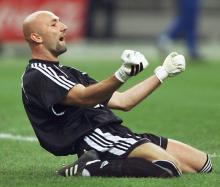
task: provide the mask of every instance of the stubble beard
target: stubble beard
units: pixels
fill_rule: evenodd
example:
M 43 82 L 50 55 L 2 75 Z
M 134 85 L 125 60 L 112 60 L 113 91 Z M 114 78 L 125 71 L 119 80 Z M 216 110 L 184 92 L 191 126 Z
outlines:
M 58 56 L 66 52 L 67 50 L 66 46 L 60 45 L 59 42 L 56 46 L 56 48 L 53 52 L 54 55 L 57 56 Z

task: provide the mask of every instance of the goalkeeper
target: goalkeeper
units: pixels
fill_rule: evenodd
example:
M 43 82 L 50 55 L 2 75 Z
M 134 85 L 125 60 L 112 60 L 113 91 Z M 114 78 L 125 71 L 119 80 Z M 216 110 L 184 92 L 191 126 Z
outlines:
M 30 47 L 32 53 L 31 58 L 22 77 L 22 98 L 25 110 L 42 148 L 57 156 L 63 156 L 71 154 L 77 154 L 79 158 L 76 162 L 59 170 L 58 174 L 64 176 L 72 176 L 76 175 L 85 176 L 141 177 L 170 177 L 179 176 L 183 173 L 209 173 L 212 169 L 212 164 L 207 154 L 190 146 L 180 142 L 160 136 L 147 133 L 137 134 L 133 132 L 122 124 L 122 120 L 118 116 L 114 115 L 110 109 L 114 109 L 126 111 L 130 110 L 147 97 L 162 83 L 169 77 L 178 75 L 185 70 L 185 61 L 184 56 L 174 52 L 168 55 L 161 66 L 156 68 L 153 75 L 138 84 L 123 92 L 119 92 L 116 90 L 130 78 L 138 74 L 149 65 L 143 54 L 139 52 L 131 50 L 126 50 L 122 53 L 121 58 L 123 62 L 120 68 L 111 76 L 102 81 L 98 82 L 93 79 L 86 74 L 74 68 L 60 65 L 58 57 L 67 50 L 65 39 L 67 28 L 53 12 L 44 11 L 37 11 L 25 18 L 23 25 L 23 30 L 24 36 Z

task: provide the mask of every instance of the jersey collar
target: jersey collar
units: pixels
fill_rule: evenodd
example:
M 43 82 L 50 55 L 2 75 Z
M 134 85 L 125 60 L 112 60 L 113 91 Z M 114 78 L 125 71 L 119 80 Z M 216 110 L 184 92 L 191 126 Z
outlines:
M 48 64 L 53 65 L 51 64 L 58 65 L 59 65 L 59 61 L 53 61 L 38 59 L 31 59 L 30 58 L 29 63 L 41 63 Z

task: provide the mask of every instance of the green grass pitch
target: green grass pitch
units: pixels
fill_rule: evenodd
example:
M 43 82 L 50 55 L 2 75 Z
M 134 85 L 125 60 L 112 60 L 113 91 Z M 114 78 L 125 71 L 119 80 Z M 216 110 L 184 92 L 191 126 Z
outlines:
M 7 139 L 0 139 L 0 186 L 4 187 L 11 186 L 57 186 L 61 187 L 74 186 L 117 187 L 122 186 L 131 187 L 162 186 L 160 187 L 171 186 L 179 187 L 200 186 L 198 187 L 207 186 L 214 187 L 220 185 L 220 126 L 219 122 L 220 118 L 220 76 L 219 74 L 220 64 L 216 61 L 207 60 L 200 63 L 188 63 L 186 71 L 180 76 L 168 80 L 146 100 L 129 112 L 122 112 L 116 111 L 114 112 L 124 119 L 124 123 L 130 128 L 137 132 L 151 132 L 179 140 L 192 145 L 211 154 L 215 171 L 209 175 L 194 175 L 188 174 L 180 178 L 172 179 L 152 179 L 144 178 L 140 179 L 130 178 L 83 178 L 79 177 L 71 178 L 63 178 L 55 175 L 55 171 L 64 163 L 68 164 L 76 158 L 72 156 L 64 157 L 56 157 L 48 153 L 39 146 L 38 142 L 31 142 Z M 14 135 L 29 136 L 35 136 L 25 113 L 21 102 L 20 79 L 28 59 L 11 59 L 1 58 L 0 65 L 0 133 L 9 133 Z M 85 57 L 83 60 L 69 60 L 63 59 L 63 64 L 71 65 L 81 69 L 99 80 L 103 79 L 114 72 L 120 66 L 120 61 L 116 59 L 90 59 Z M 120 90 L 123 90 L 142 80 L 146 77 L 152 74 L 154 68 L 159 64 L 158 60 L 153 61 L 149 68 L 136 77 L 126 83 Z

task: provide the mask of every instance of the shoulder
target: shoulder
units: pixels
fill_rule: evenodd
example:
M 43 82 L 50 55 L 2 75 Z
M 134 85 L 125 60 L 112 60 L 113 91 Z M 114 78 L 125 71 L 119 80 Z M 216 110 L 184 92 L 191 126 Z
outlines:
M 31 84 L 35 83 L 40 84 L 43 80 L 44 82 L 46 77 L 48 77 L 49 78 L 55 76 L 55 74 L 53 74 L 52 65 L 50 68 L 50 65 L 45 65 L 47 64 L 41 63 L 36 61 L 28 64 L 24 73 L 22 77 L 24 85 L 25 84 Z
M 38 78 L 42 77 L 42 73 L 36 69 L 32 67 L 32 64 L 29 64 L 26 68 L 26 69 L 22 77 L 23 79 L 23 81 L 32 81 L 36 79 L 40 79 Z
M 66 89 L 67 90 L 68 90 L 73 87 L 76 83 L 76 82 L 73 78 L 68 70 L 62 67 L 57 64 L 47 63 L 34 63 L 36 62 L 29 64 L 29 67 L 27 73 L 27 75 L 29 70 L 30 77 L 29 78 L 33 79 L 32 83 L 35 79 L 36 80 L 39 82 L 36 84 L 42 84 L 41 86 L 45 85 L 45 86 L 49 85 L 52 86 L 58 86 Z
M 57 78 L 55 77 L 63 76 L 68 77 L 68 76 L 63 68 L 58 66 L 54 64 L 48 64 L 36 62 L 35 64 L 35 62 L 30 64 L 29 65 L 26 72 L 28 75 L 29 73 L 31 77 L 35 78 L 39 78 L 46 77 L 50 79 Z

